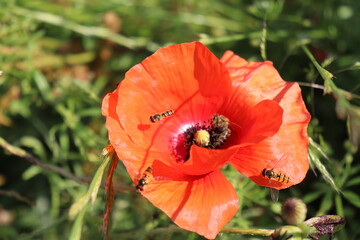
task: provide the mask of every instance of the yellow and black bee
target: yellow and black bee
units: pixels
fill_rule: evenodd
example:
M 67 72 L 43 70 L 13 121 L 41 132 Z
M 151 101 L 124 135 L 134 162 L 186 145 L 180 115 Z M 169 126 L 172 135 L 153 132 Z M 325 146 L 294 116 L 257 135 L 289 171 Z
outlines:
M 268 169 L 266 168 L 262 170 L 262 175 L 270 180 L 273 180 L 284 183 L 288 183 L 290 182 L 290 178 L 286 175 L 280 172 L 276 172 L 272 169 Z M 272 188 L 270 188 L 270 192 L 271 198 L 274 202 L 277 202 L 279 197 L 279 190 Z
M 288 183 L 290 182 L 290 178 L 286 175 L 282 173 L 276 172 L 272 169 L 269 169 L 265 168 L 264 170 L 263 168 L 262 175 L 265 177 L 269 178 L 269 179 L 284 183 Z
M 174 114 L 174 110 L 168 110 L 168 111 L 158 114 L 157 114 L 150 116 L 150 120 L 153 122 L 155 122 L 160 121 L 160 120 L 169 116 L 173 114 Z
M 211 125 L 210 138 L 209 148 L 210 148 L 214 149 L 219 147 L 224 144 L 224 142 L 228 139 L 231 134 L 231 130 L 229 127 L 230 122 L 228 118 L 222 115 L 216 114 L 212 117 L 211 121 Z
M 150 167 L 148 167 L 144 172 L 141 177 L 138 181 L 137 186 L 136 184 L 136 188 L 138 191 L 142 191 L 144 190 L 144 186 L 148 183 L 148 180 L 152 173 L 152 168 Z

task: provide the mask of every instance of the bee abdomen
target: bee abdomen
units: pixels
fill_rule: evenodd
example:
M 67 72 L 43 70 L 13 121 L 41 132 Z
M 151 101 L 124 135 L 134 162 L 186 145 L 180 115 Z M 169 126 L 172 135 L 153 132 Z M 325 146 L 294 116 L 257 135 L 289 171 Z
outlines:
M 262 174 L 265 177 L 269 178 L 269 179 L 284 183 L 288 183 L 290 182 L 290 178 L 286 175 L 282 173 L 275 172 L 275 171 L 271 169 L 265 169 L 267 168 L 263 169 Z
M 150 116 L 150 118 L 151 122 L 155 122 L 159 121 L 163 118 L 165 118 L 173 114 L 174 112 L 174 110 L 168 110 L 168 111 L 158 114 L 157 114 Z
M 164 112 L 161 114 L 163 117 L 167 117 L 173 114 L 175 112 L 173 110 L 169 110 L 169 111 Z

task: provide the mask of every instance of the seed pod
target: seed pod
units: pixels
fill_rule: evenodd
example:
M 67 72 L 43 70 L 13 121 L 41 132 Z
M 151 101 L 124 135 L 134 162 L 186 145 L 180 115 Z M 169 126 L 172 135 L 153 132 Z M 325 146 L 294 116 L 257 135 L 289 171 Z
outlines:
M 306 218 L 307 208 L 305 204 L 301 199 L 297 198 L 290 198 L 285 201 L 284 201 L 282 205 L 282 209 L 281 213 L 283 218 L 288 224 L 292 224 L 296 225 L 303 222 Z

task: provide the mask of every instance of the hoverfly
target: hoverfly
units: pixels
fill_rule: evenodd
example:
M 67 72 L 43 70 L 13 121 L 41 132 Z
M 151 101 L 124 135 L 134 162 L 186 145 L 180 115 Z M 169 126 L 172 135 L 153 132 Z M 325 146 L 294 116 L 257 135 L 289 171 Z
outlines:
M 261 175 L 269 179 L 269 181 L 275 181 L 283 183 L 288 183 L 290 182 L 290 178 L 285 174 L 284 173 L 279 171 L 275 171 L 274 168 L 264 168 L 262 171 Z M 270 192 L 271 198 L 274 202 L 277 202 L 279 197 L 279 190 L 278 190 L 274 188 L 270 188 Z M 279 163 L 281 164 L 282 161 L 286 159 L 284 155 L 280 160 L 276 162 L 275 167 L 278 166 L 280 166 Z
M 276 172 L 272 169 L 265 169 L 267 168 L 263 169 L 262 174 L 263 176 L 276 181 L 286 183 L 290 182 L 290 178 L 286 175 L 280 172 Z
M 155 114 L 151 116 L 150 117 L 151 122 L 156 123 L 154 122 L 160 121 L 160 120 L 169 116 L 173 114 L 174 114 L 174 110 L 169 110 L 164 112 L 163 112 L 159 114 Z
M 148 167 L 144 172 L 141 177 L 138 181 L 137 186 L 136 184 L 136 188 L 138 191 L 142 191 L 144 190 L 144 186 L 148 183 L 148 180 L 152 173 L 152 167 Z

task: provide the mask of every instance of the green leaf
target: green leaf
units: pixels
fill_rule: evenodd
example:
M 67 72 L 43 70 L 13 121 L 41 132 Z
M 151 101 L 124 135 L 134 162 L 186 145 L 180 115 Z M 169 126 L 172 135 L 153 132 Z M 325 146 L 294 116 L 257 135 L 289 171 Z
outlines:
M 46 151 L 43 144 L 39 139 L 32 136 L 25 136 L 20 139 L 20 143 L 21 145 L 32 149 L 33 152 L 43 160 L 47 158 L 46 155 Z
M 303 201 L 308 204 L 309 203 L 314 201 L 319 198 L 323 193 L 324 195 L 324 192 L 318 191 L 314 192 L 308 194 L 304 196 Z
M 103 161 L 102 163 L 97 170 L 92 181 L 86 194 L 84 195 L 73 204 L 70 208 L 69 213 L 69 218 L 73 218 L 88 204 L 90 200 L 92 204 L 95 202 L 98 191 L 101 183 L 102 177 L 106 167 L 110 161 L 111 157 L 106 157 Z
M 38 166 L 34 165 L 32 166 L 30 166 L 27 170 L 23 172 L 22 177 L 25 181 L 30 179 L 34 177 L 43 172 L 43 169 Z
M 348 187 L 360 184 L 360 176 L 358 177 L 356 177 L 352 179 L 345 184 L 346 187 Z
M 326 194 L 322 200 L 320 207 L 320 208 L 317 213 L 316 215 L 323 215 L 327 213 L 333 205 L 333 203 L 332 196 L 333 196 L 331 192 L 330 192 Z
M 340 192 L 340 190 L 336 185 L 331 175 L 327 170 L 325 166 L 325 165 L 322 164 L 319 158 L 315 155 L 314 150 L 315 149 L 309 148 L 309 157 L 311 162 L 315 164 L 316 167 L 320 172 L 325 181 L 334 189 L 338 192 Z
M 351 191 L 344 191 L 343 193 L 345 197 L 350 203 L 359 208 L 360 208 L 360 196 Z
M 87 210 L 87 206 L 84 206 L 79 213 L 76 218 L 74 222 L 70 233 L 69 240 L 80 240 L 81 238 L 81 233 L 83 224 L 84 216 Z
M 39 91 L 42 96 L 45 100 L 49 102 L 53 102 L 54 98 L 53 94 L 52 96 L 51 88 L 48 82 L 48 81 L 42 73 L 38 71 L 36 71 L 34 75 L 34 80 Z

